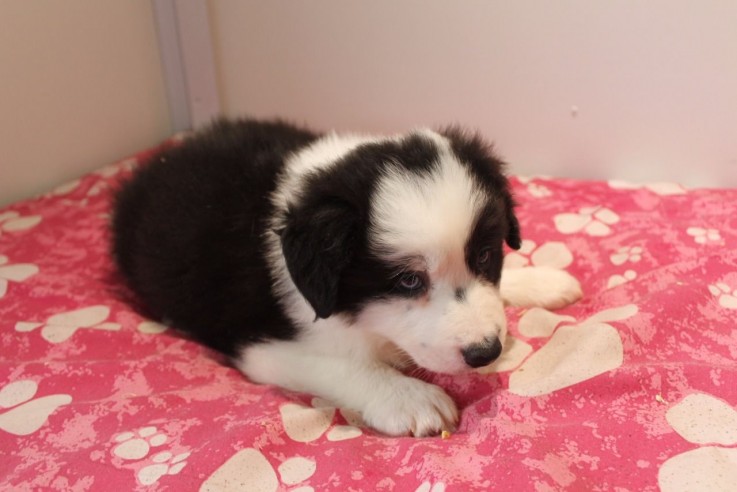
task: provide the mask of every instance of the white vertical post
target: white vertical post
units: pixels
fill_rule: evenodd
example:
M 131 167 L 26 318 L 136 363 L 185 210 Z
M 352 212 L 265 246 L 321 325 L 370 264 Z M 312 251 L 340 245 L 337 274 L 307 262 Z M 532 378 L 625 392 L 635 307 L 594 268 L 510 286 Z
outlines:
M 197 128 L 207 123 L 220 114 L 220 106 L 208 14 L 206 2 L 199 0 L 152 0 L 158 35 L 160 51 L 173 130 L 180 131 Z

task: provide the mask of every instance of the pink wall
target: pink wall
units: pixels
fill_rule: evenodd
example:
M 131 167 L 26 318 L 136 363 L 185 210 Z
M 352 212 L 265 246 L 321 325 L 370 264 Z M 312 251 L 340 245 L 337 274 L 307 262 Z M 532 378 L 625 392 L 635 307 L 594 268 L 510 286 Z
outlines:
M 393 132 L 416 126 L 458 122 L 482 130 L 513 165 L 514 172 L 636 180 L 676 180 L 692 186 L 737 186 L 737 2 L 726 0 L 695 1 L 685 0 L 616 1 L 564 0 L 553 2 L 530 0 L 513 1 L 373 0 L 324 0 L 317 2 L 212 0 L 210 7 L 223 106 L 229 114 L 281 115 L 324 128 Z

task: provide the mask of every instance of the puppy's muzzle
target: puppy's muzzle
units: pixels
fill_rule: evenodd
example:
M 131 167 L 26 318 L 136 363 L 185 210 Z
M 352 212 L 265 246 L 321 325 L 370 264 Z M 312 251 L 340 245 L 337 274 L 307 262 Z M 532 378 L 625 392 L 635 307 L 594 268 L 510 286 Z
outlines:
M 461 352 L 466 363 L 466 364 L 472 368 L 482 367 L 488 365 L 499 357 L 502 351 L 502 345 L 500 341 L 497 337 L 486 337 L 483 342 L 470 345 L 462 349 Z

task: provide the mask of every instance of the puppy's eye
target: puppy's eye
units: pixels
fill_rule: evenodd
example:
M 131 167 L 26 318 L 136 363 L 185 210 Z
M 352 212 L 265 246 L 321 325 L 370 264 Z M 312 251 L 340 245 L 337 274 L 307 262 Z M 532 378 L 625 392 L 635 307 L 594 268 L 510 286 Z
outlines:
M 491 258 L 491 249 L 489 248 L 483 248 L 479 253 L 477 259 L 477 266 L 482 267 L 486 266 L 489 262 Z
M 423 277 L 420 273 L 414 272 L 408 272 L 400 275 L 397 285 L 399 289 L 411 293 L 416 293 L 423 290 L 425 286 L 425 282 Z

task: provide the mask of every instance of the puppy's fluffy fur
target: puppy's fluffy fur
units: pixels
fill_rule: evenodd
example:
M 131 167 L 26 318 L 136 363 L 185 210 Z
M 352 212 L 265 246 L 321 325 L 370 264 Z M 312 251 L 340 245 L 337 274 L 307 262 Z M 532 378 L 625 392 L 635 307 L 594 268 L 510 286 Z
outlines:
M 435 372 L 455 373 L 486 365 L 499 356 L 506 331 L 504 303 L 559 307 L 580 297 L 580 285 L 565 272 L 536 268 L 502 271 L 504 241 L 513 248 L 520 247 L 520 233 L 502 163 L 480 139 L 453 128 L 439 132 L 418 130 L 402 136 L 382 137 L 321 135 L 283 122 L 221 121 L 156 156 L 123 185 L 116 199 L 113 223 L 113 256 L 128 284 L 152 312 L 225 355 L 251 380 L 315 394 L 360 412 L 366 423 L 387 434 L 429 435 L 454 426 L 459 415 L 452 400 L 438 387 L 400 373 L 410 363 Z

